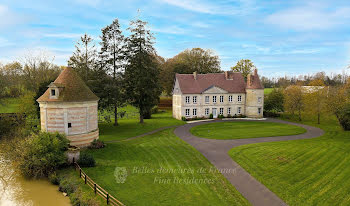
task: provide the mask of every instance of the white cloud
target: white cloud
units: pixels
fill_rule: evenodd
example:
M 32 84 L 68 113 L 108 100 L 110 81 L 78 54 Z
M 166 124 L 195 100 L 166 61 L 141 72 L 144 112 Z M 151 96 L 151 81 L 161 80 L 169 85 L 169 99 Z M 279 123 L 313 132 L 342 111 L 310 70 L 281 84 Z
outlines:
M 10 45 L 13 44 L 6 39 L 2 37 L 0 37 L 0 47 L 5 47 Z
M 3 5 L 0 4 L 0 27 L 14 25 L 21 22 L 23 19 L 18 15 L 17 15 L 10 10 L 7 6 Z
M 155 28 L 157 27 L 151 28 L 151 31 L 162 33 L 173 34 L 185 34 L 186 32 L 186 30 L 180 27 L 176 26 L 168 26 L 170 27 Z
M 288 9 L 276 12 L 266 17 L 265 22 L 269 24 L 275 25 L 285 29 L 302 30 L 320 30 L 332 28 L 345 23 L 350 19 L 350 7 L 339 8 L 332 10 L 326 9 L 328 8 L 313 5 Z
M 161 2 L 187 10 L 201 13 L 210 14 L 231 15 L 244 14 L 253 10 L 256 9 L 250 1 L 246 1 L 238 2 L 238 6 L 232 6 L 232 1 L 230 5 L 229 3 L 231 2 L 220 3 L 216 2 L 215 4 L 202 1 L 198 0 L 158 0 L 161 1 Z
M 79 38 L 84 34 L 68 33 L 53 33 L 49 34 L 44 34 L 41 36 L 48 37 L 58 38 L 69 39 L 75 39 Z

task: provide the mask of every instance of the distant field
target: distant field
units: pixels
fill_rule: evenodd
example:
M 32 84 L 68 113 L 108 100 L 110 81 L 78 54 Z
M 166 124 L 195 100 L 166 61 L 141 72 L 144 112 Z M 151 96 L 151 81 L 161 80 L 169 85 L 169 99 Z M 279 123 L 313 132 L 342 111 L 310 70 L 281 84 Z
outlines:
M 0 101 L 0 113 L 14 113 L 18 112 L 19 106 L 19 99 L 17 98 L 7 98 Z
M 266 95 L 271 93 L 272 92 L 274 88 L 265 88 L 264 91 L 265 96 Z

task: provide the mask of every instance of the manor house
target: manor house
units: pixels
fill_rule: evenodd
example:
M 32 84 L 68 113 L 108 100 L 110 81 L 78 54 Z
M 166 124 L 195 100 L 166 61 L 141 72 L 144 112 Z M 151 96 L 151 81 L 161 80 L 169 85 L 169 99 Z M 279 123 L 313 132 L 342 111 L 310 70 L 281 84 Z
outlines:
M 173 114 L 174 118 L 179 119 L 183 117 L 189 118 L 202 117 L 210 118 L 209 117 L 211 113 L 215 119 L 218 115 L 229 116 L 237 116 L 244 115 L 248 117 L 258 118 L 263 117 L 264 89 L 261 83 L 256 68 L 253 74 L 248 74 L 246 82 L 241 73 L 226 71 L 222 73 L 197 74 L 195 71 L 193 74 L 176 74 L 173 92 Z

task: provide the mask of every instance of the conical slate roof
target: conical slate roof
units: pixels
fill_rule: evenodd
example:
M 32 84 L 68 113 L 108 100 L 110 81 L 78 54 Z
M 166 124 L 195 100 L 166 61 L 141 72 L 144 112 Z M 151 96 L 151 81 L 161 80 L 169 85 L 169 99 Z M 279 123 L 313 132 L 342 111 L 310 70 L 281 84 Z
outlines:
M 60 87 L 59 95 L 57 99 L 50 99 L 50 88 L 46 90 L 46 91 L 42 96 L 37 99 L 38 102 L 75 102 L 92 101 L 96 101 L 100 99 L 89 89 L 89 88 L 73 69 L 69 67 L 66 67 L 61 73 L 55 81 L 49 85 L 49 87 L 53 86 L 58 87 Z

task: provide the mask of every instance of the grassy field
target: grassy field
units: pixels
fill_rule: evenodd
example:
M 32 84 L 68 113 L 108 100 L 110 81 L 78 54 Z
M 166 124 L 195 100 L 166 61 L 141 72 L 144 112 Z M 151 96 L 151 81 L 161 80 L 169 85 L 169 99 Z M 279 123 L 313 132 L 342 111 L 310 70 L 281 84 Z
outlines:
M 196 136 L 205 138 L 216 139 L 234 139 L 255 138 L 259 137 L 282 136 L 300 134 L 307 132 L 304 128 L 292 125 L 268 122 L 248 121 L 235 121 L 233 122 L 223 122 L 213 123 L 201 125 L 191 128 L 191 133 Z
M 265 88 L 264 91 L 265 96 L 266 95 L 270 94 L 273 90 L 275 88 Z
M 0 113 L 16 113 L 19 109 L 19 99 L 17 98 L 7 98 L 0 101 Z
M 162 113 L 153 114 L 151 119 L 145 119 L 143 124 L 138 124 L 139 120 L 135 118 L 133 119 L 121 119 L 117 122 L 119 122 L 119 126 L 113 126 L 113 123 L 103 123 L 99 124 L 100 134 L 100 139 L 104 141 L 119 140 L 125 139 L 158 129 L 158 128 L 163 127 L 175 125 L 180 125 L 185 124 L 185 122 L 172 118 L 172 114 L 171 111 L 162 112 Z
M 225 179 L 221 173 L 214 172 L 212 164 L 196 150 L 179 138 L 175 136 L 172 129 L 168 129 L 154 134 L 124 142 L 112 143 L 108 144 L 106 148 L 98 150 L 88 150 L 95 158 L 97 163 L 97 167 L 84 169 L 90 177 L 112 194 L 122 201 L 125 205 L 247 205 L 249 204 L 233 186 Z M 117 183 L 114 174 L 116 167 L 126 168 L 128 174 L 125 183 Z M 203 181 L 196 184 L 192 180 Z M 104 134 L 100 137 L 104 140 Z M 120 134 L 116 133 L 116 137 Z
M 330 119 L 324 122 L 320 125 L 314 124 L 315 119 L 302 122 L 305 124 L 321 127 L 326 133 L 321 137 L 312 139 L 269 143 L 264 143 L 241 146 L 233 149 L 229 152 L 232 158 L 236 161 L 257 179 L 284 200 L 288 205 L 350 205 L 350 168 L 349 164 L 350 160 L 350 132 L 342 131 L 335 119 Z

